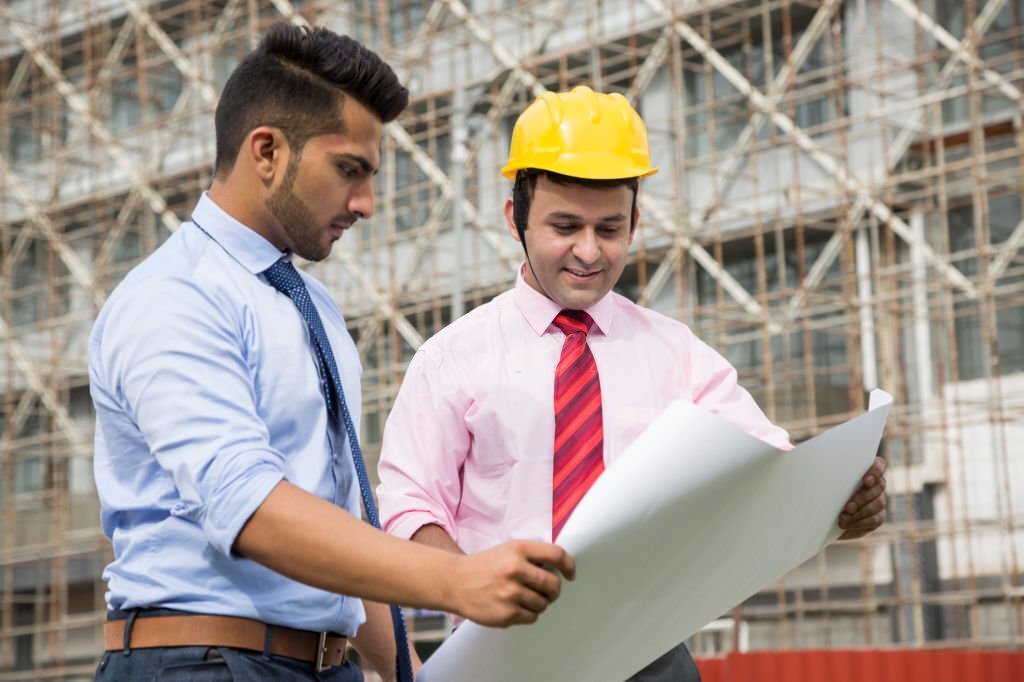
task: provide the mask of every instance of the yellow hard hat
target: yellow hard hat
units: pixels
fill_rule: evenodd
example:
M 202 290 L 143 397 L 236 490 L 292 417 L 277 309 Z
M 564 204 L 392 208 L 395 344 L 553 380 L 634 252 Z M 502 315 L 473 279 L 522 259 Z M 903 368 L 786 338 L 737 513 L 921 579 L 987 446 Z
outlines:
M 520 169 L 536 169 L 584 179 L 615 179 L 646 176 L 656 173 L 659 169 L 650 165 L 650 154 L 646 128 L 641 118 L 622 95 L 597 93 L 585 86 L 578 86 L 570 92 L 542 94 L 520 115 L 513 130 L 508 161 L 501 172 L 505 178 L 514 179 Z

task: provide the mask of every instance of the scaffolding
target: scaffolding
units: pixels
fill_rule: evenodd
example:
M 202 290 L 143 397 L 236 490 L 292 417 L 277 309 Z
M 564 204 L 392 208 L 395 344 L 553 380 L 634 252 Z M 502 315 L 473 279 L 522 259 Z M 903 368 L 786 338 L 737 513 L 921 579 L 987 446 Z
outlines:
M 90 679 L 101 645 L 104 585 L 99 575 L 112 554 L 101 531 L 91 469 L 93 423 L 84 344 L 97 310 L 116 283 L 184 221 L 213 176 L 212 108 L 228 74 L 273 20 L 320 24 L 351 35 L 384 55 L 413 93 L 410 109 L 385 128 L 376 215 L 345 236 L 327 261 L 308 266 L 335 294 L 364 362 L 364 451 L 375 459 L 384 421 L 413 351 L 461 310 L 478 306 L 509 286 L 521 260 L 500 211 L 510 186 L 498 176 L 515 117 L 538 93 L 583 84 L 629 97 L 646 120 L 659 173 L 642 183 L 640 227 L 619 292 L 684 322 L 728 357 L 767 414 L 802 441 L 865 410 L 869 390 L 882 386 L 896 398 L 882 450 L 889 462 L 890 520 L 881 532 L 830 548 L 694 636 L 697 656 L 746 649 L 821 647 L 1024 647 L 1024 115 L 1024 0 L 471 0 L 86 0 L 82 2 L 2 0 L 0 10 L 0 680 Z

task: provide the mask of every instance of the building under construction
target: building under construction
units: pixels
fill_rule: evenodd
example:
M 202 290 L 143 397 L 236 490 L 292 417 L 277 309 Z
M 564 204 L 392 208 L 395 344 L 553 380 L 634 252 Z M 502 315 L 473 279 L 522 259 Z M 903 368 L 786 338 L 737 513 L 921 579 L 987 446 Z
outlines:
M 213 110 L 227 75 L 274 20 L 322 24 L 364 42 L 387 58 L 414 95 L 406 114 L 385 128 L 376 215 L 345 236 L 328 260 L 310 269 L 333 290 L 365 364 L 363 442 L 372 461 L 405 367 L 418 345 L 461 312 L 487 301 L 512 283 L 521 257 L 500 210 L 511 184 L 499 177 L 514 119 L 538 93 L 581 85 L 626 95 L 646 120 L 659 173 L 641 184 L 641 223 L 619 293 L 685 322 L 729 359 L 764 410 L 799 442 L 865 411 L 867 391 L 881 386 L 896 398 L 882 447 L 889 464 L 890 517 L 886 527 L 862 540 L 832 547 L 694 636 L 694 654 L 815 647 L 1024 648 L 1024 0 L 305 0 L 0 0 L 0 680 L 90 679 L 101 647 L 105 587 L 100 575 L 112 552 L 99 526 L 91 463 L 93 423 L 85 347 L 99 305 L 125 273 L 174 231 L 212 180 Z

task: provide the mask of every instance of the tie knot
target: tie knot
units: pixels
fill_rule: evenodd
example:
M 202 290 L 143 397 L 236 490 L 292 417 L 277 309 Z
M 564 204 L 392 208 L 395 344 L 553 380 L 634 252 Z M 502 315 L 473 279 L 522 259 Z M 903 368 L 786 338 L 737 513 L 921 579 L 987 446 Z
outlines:
M 296 269 L 288 258 L 282 258 L 276 262 L 262 273 L 270 284 L 280 292 L 285 293 L 291 290 L 304 287 L 301 277 Z
M 589 314 L 581 310 L 576 310 L 564 309 L 554 318 L 554 324 L 567 336 L 574 333 L 579 333 L 588 334 L 593 324 L 593 320 Z

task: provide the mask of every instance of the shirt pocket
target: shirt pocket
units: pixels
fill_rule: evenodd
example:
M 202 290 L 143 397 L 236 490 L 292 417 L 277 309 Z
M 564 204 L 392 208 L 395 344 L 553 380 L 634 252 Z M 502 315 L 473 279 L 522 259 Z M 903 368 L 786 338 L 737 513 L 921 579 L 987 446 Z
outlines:
M 491 376 L 492 380 L 466 415 L 466 423 L 472 437 L 469 463 L 478 474 L 490 477 L 500 477 L 508 473 L 517 463 L 544 458 L 550 460 L 552 455 L 554 420 L 550 399 L 546 402 L 527 372 L 507 371 L 501 376 Z

